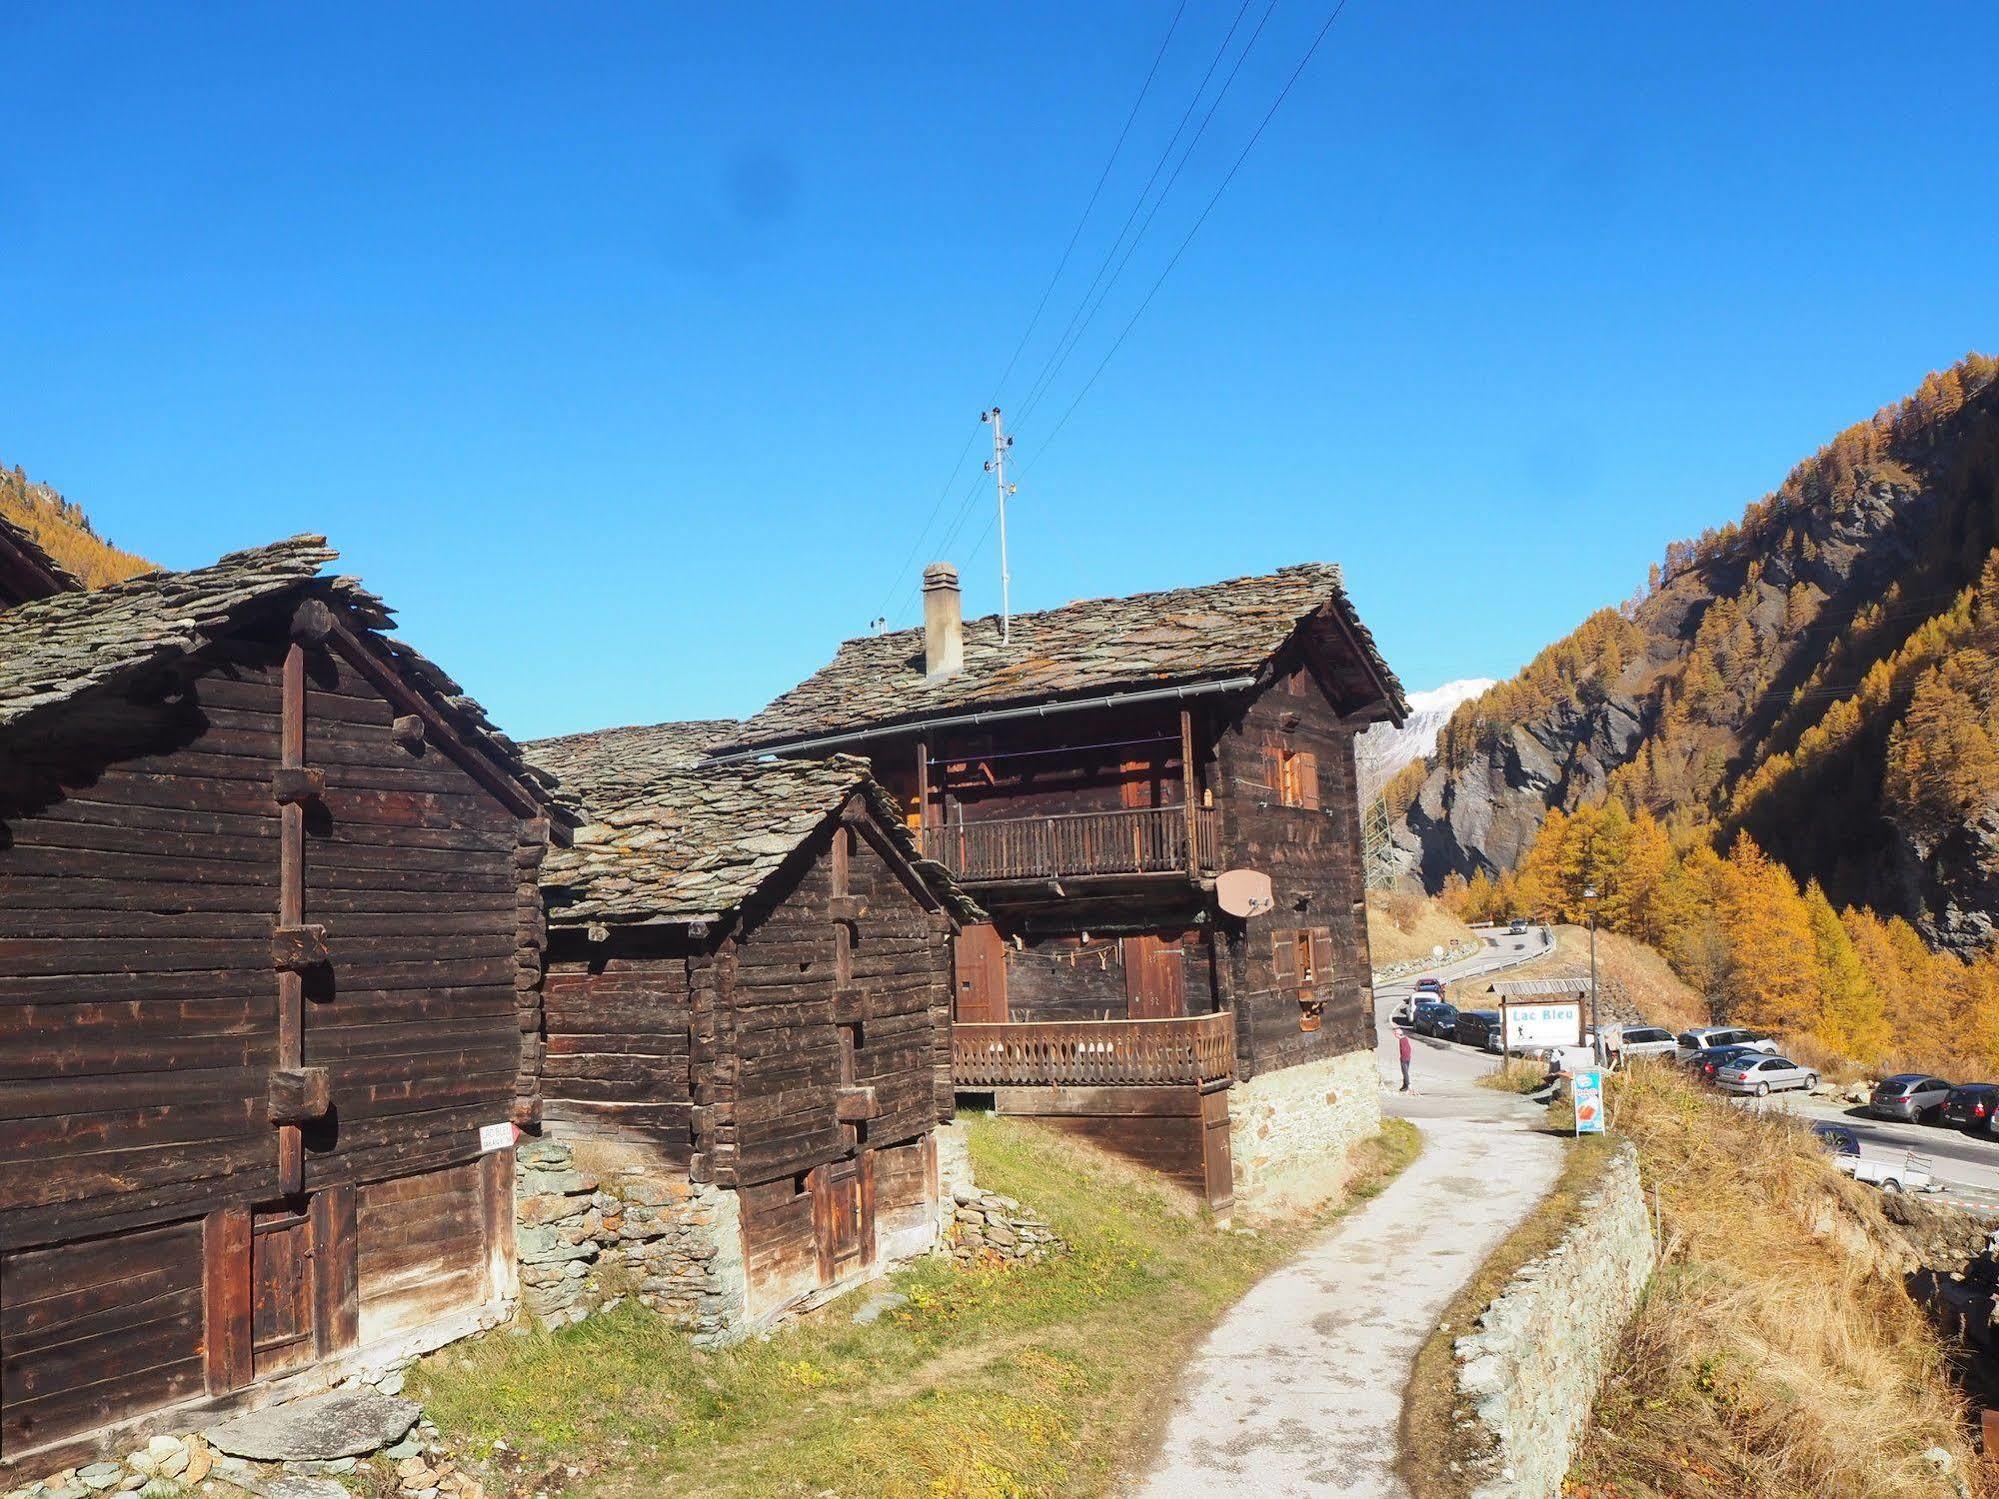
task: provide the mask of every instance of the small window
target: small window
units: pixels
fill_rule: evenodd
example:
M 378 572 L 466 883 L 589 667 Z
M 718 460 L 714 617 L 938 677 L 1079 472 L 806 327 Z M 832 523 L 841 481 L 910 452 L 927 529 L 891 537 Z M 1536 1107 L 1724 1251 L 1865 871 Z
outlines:
M 1317 810 L 1320 803 L 1316 755 L 1310 751 L 1280 750 L 1278 785 L 1280 801 L 1283 806 Z
M 1315 985 L 1318 980 L 1313 958 L 1312 933 L 1302 930 L 1292 934 L 1295 947 L 1295 968 L 1300 986 Z

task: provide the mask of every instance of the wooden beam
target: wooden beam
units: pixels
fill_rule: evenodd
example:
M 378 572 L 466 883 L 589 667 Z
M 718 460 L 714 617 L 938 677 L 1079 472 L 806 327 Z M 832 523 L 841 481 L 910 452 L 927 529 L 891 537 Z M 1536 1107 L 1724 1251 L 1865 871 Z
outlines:
M 1198 798 L 1196 762 L 1194 756 L 1194 738 L 1191 709 L 1183 704 L 1179 713 L 1180 746 L 1182 769 L 1187 871 L 1189 878 L 1197 878 L 1199 873 L 1199 858 L 1196 809 Z
M 359 1331 L 357 1211 L 357 1189 L 351 1183 L 315 1192 L 309 1206 L 313 1255 L 315 1335 L 321 1358 L 356 1345 Z
M 304 829 L 302 805 L 291 801 L 280 807 L 279 909 L 273 937 L 274 961 L 286 931 L 302 926 L 304 899 Z M 305 647 L 295 639 L 287 650 L 282 669 L 280 770 L 302 770 L 305 738 L 306 676 Z M 294 1069 L 303 1067 L 304 984 L 298 968 L 280 964 L 277 979 L 278 1069 Z M 279 1123 L 278 1128 L 279 1191 L 287 1196 L 303 1191 L 303 1139 L 298 1123 Z
M 423 718 L 415 714 L 407 714 L 394 717 L 391 726 L 391 736 L 395 743 L 411 753 L 419 750 L 426 744 L 426 730 Z
M 273 798 L 280 806 L 316 800 L 324 796 L 325 774 L 321 768 L 281 767 L 273 773 Z
M 208 1213 L 203 1220 L 203 1343 L 205 1383 L 208 1394 L 221 1396 L 251 1383 L 251 1215 L 247 1206 L 233 1206 Z
M 270 1074 L 268 1089 L 269 1115 L 273 1123 L 299 1124 L 323 1118 L 331 1108 L 330 1074 L 325 1066 L 279 1068 Z
M 545 810 L 536 796 L 483 753 L 467 745 L 439 711 L 414 689 L 337 615 L 326 638 L 328 646 L 349 663 L 403 714 L 420 719 L 430 740 L 520 818 L 543 816 Z
M 295 972 L 323 965 L 331 960 L 326 928 L 320 924 L 299 923 L 274 928 L 272 944 L 273 963 L 278 968 Z

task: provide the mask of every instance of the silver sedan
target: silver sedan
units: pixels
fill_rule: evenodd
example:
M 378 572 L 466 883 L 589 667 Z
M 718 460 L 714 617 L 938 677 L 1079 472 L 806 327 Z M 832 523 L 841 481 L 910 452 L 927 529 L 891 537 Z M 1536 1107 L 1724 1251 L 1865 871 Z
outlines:
M 1787 1089 L 1814 1089 L 1820 1079 L 1815 1071 L 1780 1056 L 1746 1055 L 1718 1071 L 1715 1082 L 1723 1091 L 1760 1096 Z

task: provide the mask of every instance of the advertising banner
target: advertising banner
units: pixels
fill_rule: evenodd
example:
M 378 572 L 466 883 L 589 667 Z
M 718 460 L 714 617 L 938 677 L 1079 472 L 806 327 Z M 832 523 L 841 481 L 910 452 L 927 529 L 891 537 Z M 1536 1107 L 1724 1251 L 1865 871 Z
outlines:
M 1594 1069 L 1576 1072 L 1573 1082 L 1576 1133 L 1603 1133 L 1605 1128 L 1602 1089 L 1602 1074 Z

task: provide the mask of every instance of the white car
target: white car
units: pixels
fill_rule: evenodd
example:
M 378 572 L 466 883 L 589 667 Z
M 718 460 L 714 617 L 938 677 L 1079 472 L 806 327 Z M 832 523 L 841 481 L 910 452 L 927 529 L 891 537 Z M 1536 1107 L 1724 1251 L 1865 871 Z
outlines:
M 1680 1033 L 1676 1040 L 1675 1057 L 1682 1062 L 1695 1060 L 1707 1052 L 1724 1046 L 1744 1046 L 1774 1056 L 1779 1048 L 1773 1040 L 1739 1027 L 1706 1026 Z
M 1663 1057 L 1675 1054 L 1678 1046 L 1672 1033 L 1664 1028 L 1645 1026 L 1627 1026 L 1622 1031 L 1619 1048 L 1620 1054 L 1625 1060 Z
M 1775 1091 L 1798 1088 L 1809 1091 L 1817 1086 L 1819 1076 L 1813 1070 L 1779 1056 L 1758 1056 L 1751 1053 L 1718 1070 L 1715 1081 L 1726 1092 L 1765 1096 Z

